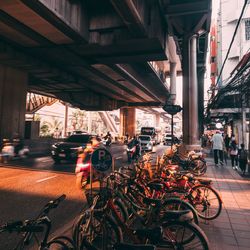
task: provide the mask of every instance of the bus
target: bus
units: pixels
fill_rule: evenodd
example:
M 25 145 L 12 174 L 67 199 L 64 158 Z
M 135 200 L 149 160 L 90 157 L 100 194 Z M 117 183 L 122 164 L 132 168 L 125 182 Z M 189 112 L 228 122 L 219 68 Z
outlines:
M 151 136 L 154 146 L 155 145 L 160 143 L 160 134 L 158 129 L 154 127 L 142 127 L 141 130 L 141 135 L 147 135 Z

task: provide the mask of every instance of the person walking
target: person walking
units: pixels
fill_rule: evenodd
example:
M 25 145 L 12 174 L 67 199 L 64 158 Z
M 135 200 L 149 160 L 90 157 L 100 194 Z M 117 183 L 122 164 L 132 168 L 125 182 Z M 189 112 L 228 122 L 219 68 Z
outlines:
M 227 152 L 229 152 L 230 138 L 228 135 L 227 133 L 224 139 L 225 147 Z
M 242 142 L 241 147 L 239 150 L 238 155 L 239 166 L 243 174 L 244 175 L 245 175 L 246 167 L 248 160 L 248 153 L 246 149 L 245 151 L 245 146 Z
M 237 170 L 238 164 L 238 147 L 235 139 L 233 139 L 230 144 L 230 155 L 232 168 L 235 170 Z
M 224 141 L 222 135 L 221 136 L 220 131 L 216 131 L 216 132 L 213 136 L 211 140 L 212 144 L 213 151 L 214 157 L 214 162 L 216 167 L 218 167 L 218 155 L 219 153 L 220 163 L 222 167 L 223 165 L 223 151 Z

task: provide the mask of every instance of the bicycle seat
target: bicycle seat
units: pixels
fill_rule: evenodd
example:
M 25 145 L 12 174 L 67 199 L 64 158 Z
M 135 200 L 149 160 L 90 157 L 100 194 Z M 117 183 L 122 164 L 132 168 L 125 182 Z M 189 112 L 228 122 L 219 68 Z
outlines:
M 164 186 L 162 185 L 164 184 L 153 182 L 151 182 L 146 185 L 151 189 L 158 191 L 162 190 Z
M 127 249 L 132 250 L 154 250 L 156 249 L 155 246 L 151 245 L 135 244 L 137 245 L 124 243 L 119 243 L 114 246 L 114 250 L 129 250 Z
M 193 219 L 193 215 L 191 211 L 189 210 L 183 210 L 173 211 L 169 210 L 169 211 L 164 212 L 163 218 L 163 222 L 164 220 L 168 221 L 170 220 L 187 221 L 191 221 Z
M 158 206 L 162 205 L 161 204 L 161 200 L 159 199 L 153 199 L 145 197 L 143 200 L 144 203 L 148 205 L 154 205 L 154 204 Z

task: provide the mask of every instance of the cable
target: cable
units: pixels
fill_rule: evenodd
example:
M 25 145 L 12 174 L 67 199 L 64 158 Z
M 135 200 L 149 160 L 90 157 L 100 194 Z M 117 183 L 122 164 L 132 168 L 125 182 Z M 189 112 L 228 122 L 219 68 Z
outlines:
M 229 55 L 231 48 L 235 38 L 237 31 L 241 21 L 244 11 L 247 5 L 248 0 L 245 0 L 244 6 L 243 7 L 239 18 L 236 26 L 235 29 L 231 42 L 229 47 L 225 58 L 221 69 L 219 75 L 217 79 L 216 85 L 215 86 L 219 85 L 218 84 L 223 70 L 227 59 Z

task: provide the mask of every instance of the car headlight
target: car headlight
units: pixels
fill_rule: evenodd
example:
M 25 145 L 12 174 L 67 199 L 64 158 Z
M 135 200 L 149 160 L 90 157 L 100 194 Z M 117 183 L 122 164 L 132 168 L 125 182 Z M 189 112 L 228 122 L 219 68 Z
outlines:
M 79 147 L 70 148 L 71 150 L 78 151 L 82 150 L 83 148 L 81 146 Z

